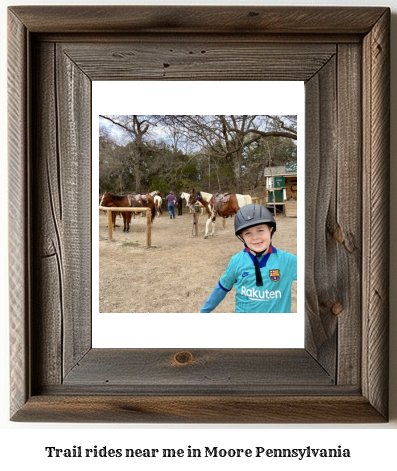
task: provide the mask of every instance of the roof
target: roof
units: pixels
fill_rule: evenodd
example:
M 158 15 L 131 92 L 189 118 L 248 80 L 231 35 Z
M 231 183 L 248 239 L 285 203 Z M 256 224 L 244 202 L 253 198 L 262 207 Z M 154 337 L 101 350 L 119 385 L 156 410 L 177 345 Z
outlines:
M 270 176 L 296 176 L 298 172 L 287 172 L 284 164 L 283 166 L 278 166 L 266 167 L 265 170 L 265 177 Z

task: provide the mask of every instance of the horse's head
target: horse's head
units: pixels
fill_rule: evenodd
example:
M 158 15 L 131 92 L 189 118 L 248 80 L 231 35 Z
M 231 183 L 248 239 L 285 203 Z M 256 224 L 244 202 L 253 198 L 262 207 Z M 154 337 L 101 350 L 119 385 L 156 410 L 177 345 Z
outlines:
M 100 204 L 100 206 L 105 206 L 109 207 L 113 206 L 113 204 L 111 194 L 109 191 L 105 191 L 102 197 Z
M 190 193 L 190 195 L 188 203 L 191 205 L 193 205 L 197 203 L 201 197 L 201 195 L 200 191 L 195 191 L 193 188 Z

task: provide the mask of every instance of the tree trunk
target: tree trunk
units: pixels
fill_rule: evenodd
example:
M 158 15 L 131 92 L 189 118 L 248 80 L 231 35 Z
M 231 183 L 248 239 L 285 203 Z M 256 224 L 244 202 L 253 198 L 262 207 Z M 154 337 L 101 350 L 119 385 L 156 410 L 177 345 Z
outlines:
M 241 151 L 240 151 L 233 154 L 233 172 L 234 176 L 236 193 L 239 194 L 243 194 L 242 182 L 241 175 L 242 155 Z
M 140 163 L 140 159 L 135 159 L 134 162 L 133 169 L 134 167 L 135 183 L 135 192 L 138 194 L 142 193 L 141 192 L 141 180 Z

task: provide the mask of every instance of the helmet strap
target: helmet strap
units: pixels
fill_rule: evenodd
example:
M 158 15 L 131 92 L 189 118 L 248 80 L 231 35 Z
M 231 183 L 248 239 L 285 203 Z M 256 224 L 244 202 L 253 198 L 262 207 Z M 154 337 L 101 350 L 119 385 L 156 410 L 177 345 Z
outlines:
M 263 286 L 263 279 L 261 273 L 260 266 L 259 268 L 258 258 L 262 256 L 269 248 L 270 246 L 265 250 L 261 252 L 257 252 L 253 251 L 248 247 L 243 238 L 239 235 L 238 238 L 243 242 L 245 247 L 254 255 L 254 261 L 256 280 L 256 286 Z
M 254 264 L 255 268 L 256 282 L 256 286 L 263 286 L 263 281 L 257 258 L 261 255 L 255 255 Z

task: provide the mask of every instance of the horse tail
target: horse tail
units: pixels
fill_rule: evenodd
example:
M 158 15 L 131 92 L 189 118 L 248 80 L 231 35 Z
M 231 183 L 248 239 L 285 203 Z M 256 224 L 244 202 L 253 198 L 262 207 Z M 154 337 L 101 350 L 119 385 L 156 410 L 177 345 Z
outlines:
M 156 207 L 154 203 L 151 208 L 151 222 L 153 222 L 155 218 L 156 214 Z

